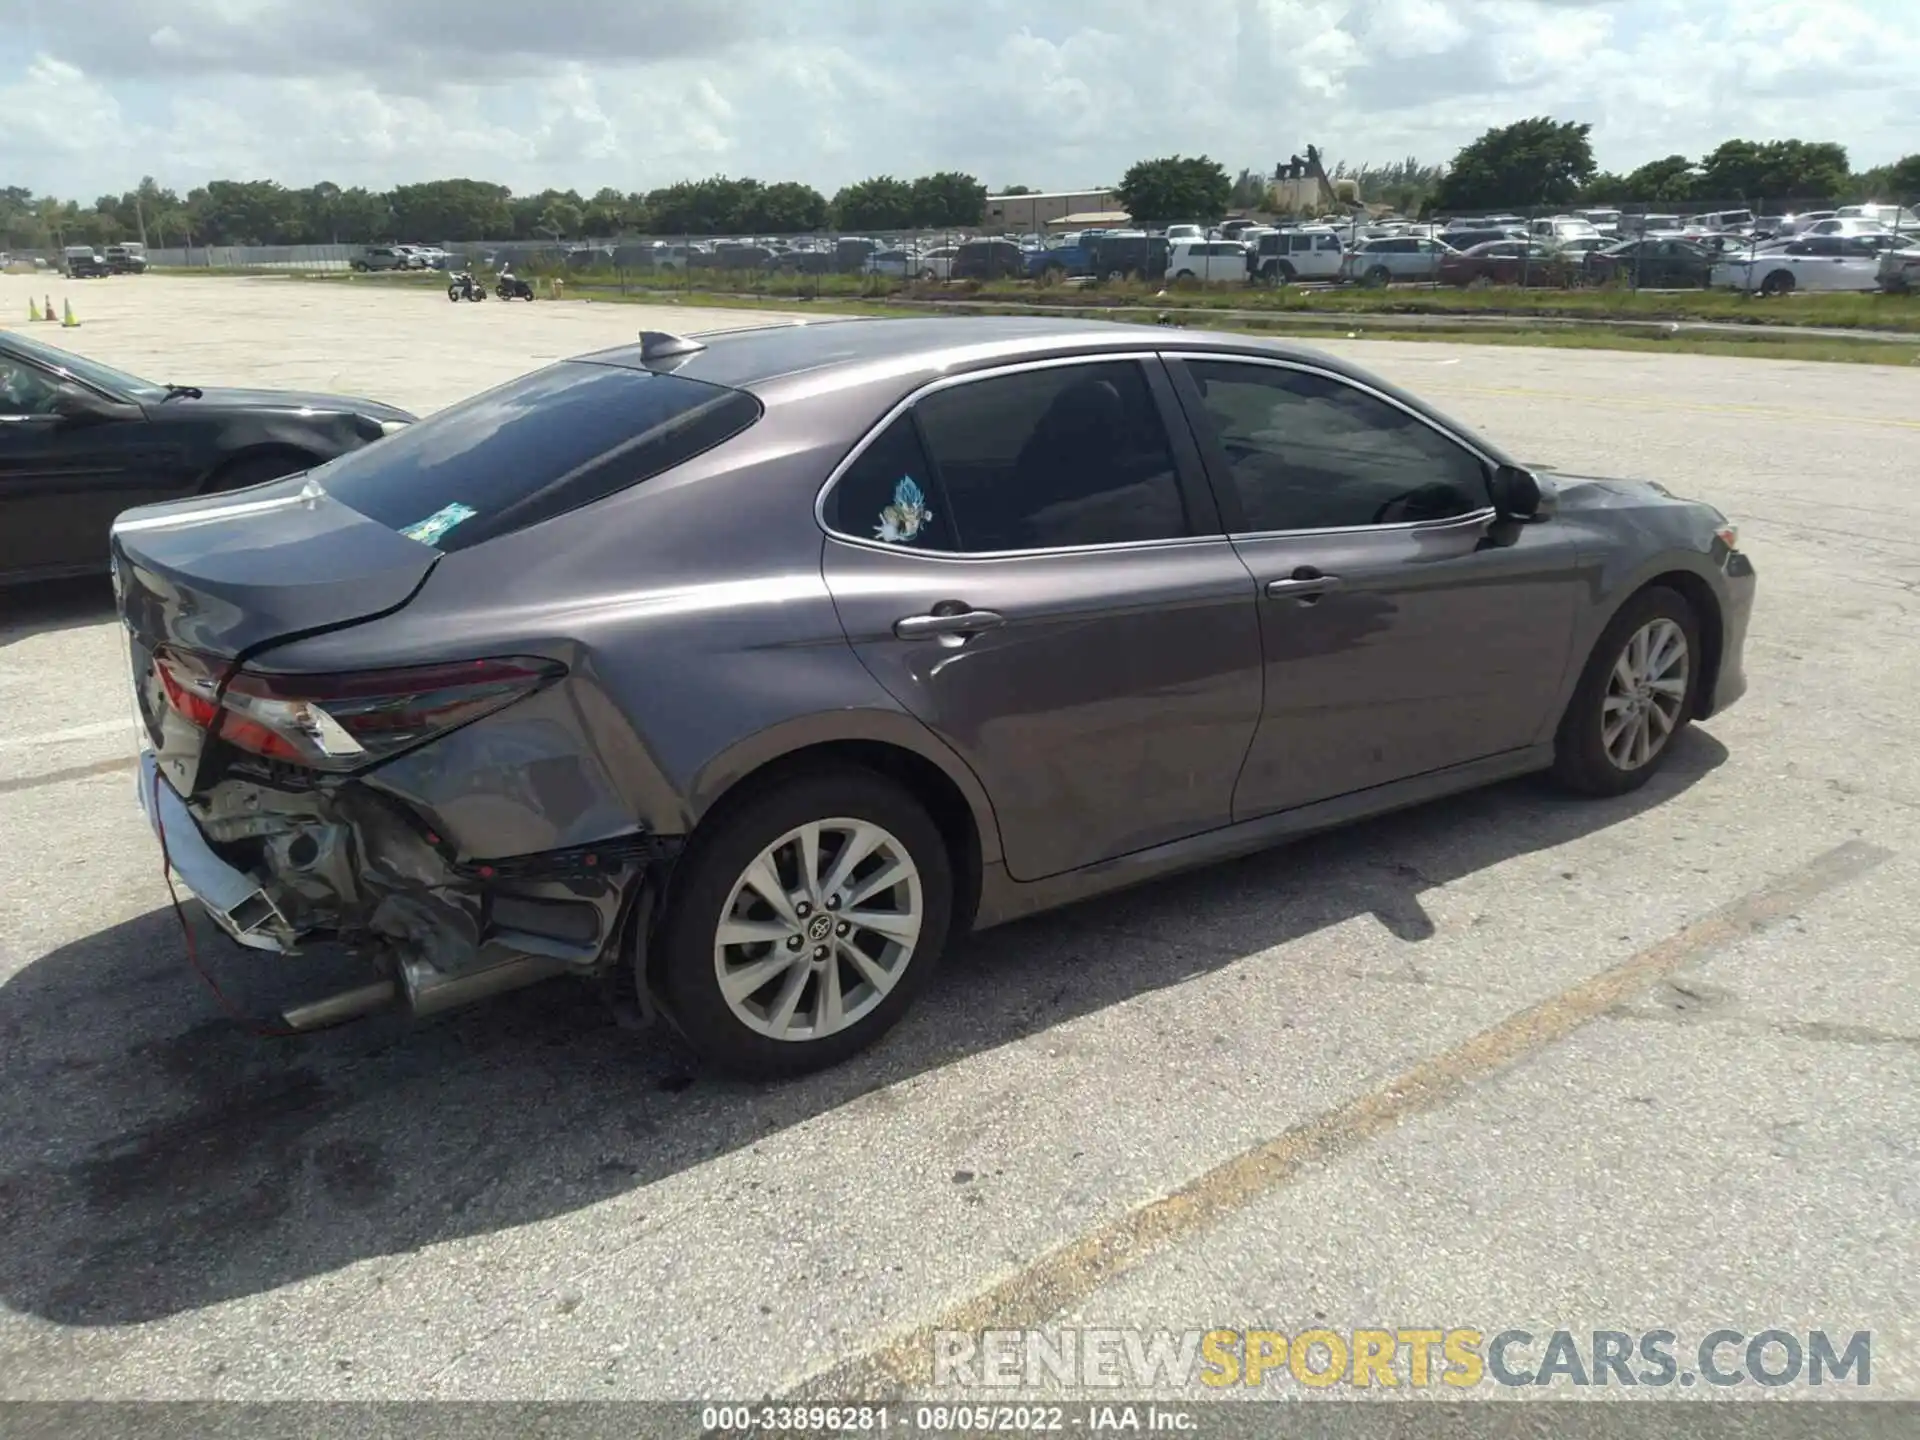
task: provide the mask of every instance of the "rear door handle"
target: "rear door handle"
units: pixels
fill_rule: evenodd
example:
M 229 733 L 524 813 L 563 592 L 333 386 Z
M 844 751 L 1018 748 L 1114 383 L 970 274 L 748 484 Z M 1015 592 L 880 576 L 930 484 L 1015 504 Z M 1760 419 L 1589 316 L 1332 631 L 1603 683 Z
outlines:
M 938 609 L 933 613 L 907 616 L 896 621 L 892 629 L 897 637 L 904 640 L 970 635 L 999 627 L 1005 623 L 1004 616 L 995 611 L 975 609 L 956 609 L 949 611 Z

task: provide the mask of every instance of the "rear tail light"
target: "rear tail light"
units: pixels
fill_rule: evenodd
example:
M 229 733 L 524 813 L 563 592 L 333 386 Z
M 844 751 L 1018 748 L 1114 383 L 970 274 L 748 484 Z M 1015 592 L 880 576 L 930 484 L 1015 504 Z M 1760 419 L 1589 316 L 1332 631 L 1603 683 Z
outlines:
M 190 652 L 162 649 L 154 660 L 169 706 L 191 724 L 240 749 L 269 758 L 323 770 L 349 771 L 372 764 L 497 710 L 548 685 L 566 672 L 562 664 L 533 657 L 503 657 L 397 669 L 326 675 L 271 674 L 242 669 L 228 673 L 222 663 Z

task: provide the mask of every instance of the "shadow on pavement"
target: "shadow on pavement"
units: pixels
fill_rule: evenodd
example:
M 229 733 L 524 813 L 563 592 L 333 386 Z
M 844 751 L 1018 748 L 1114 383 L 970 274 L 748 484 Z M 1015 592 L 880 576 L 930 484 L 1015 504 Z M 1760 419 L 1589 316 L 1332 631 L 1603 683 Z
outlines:
M 543 1220 L 649 1184 L 899 1082 L 1368 913 L 1409 941 L 1433 934 L 1420 893 L 1515 857 L 1599 831 L 1674 797 L 1726 759 L 1724 746 L 1694 729 L 1646 789 L 1613 801 L 1578 801 L 1526 780 L 1467 795 L 966 940 L 899 1029 L 872 1052 L 828 1073 L 771 1088 L 700 1078 L 659 1032 L 637 1037 L 616 1027 L 589 988 L 560 982 L 425 1024 L 386 1018 L 295 1040 L 262 1039 L 221 1015 L 184 965 L 173 913 L 158 910 L 40 957 L 0 988 L 0 1202 L 0 1302 L 66 1325 L 125 1326 L 252 1295 L 377 1256 Z M 244 1004 L 264 1012 L 279 1000 L 270 963 L 209 942 L 201 954 Z
M 0 647 L 37 635 L 104 623 L 115 618 L 115 603 L 110 583 L 104 575 L 91 578 L 46 582 L 0 590 Z

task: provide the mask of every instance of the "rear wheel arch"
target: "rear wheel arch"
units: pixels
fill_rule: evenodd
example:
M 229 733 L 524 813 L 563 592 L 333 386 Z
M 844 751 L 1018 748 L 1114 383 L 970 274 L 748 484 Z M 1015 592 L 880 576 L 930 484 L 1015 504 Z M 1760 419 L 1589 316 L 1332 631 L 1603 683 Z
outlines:
M 899 785 L 923 806 L 941 833 L 955 866 L 953 921 L 955 933 L 965 933 L 977 904 L 984 867 L 1000 859 L 998 826 L 986 794 L 970 771 L 954 757 L 935 758 L 881 726 L 870 727 L 875 733 L 794 744 L 746 758 L 737 754 L 709 768 L 706 783 L 698 787 L 692 806 L 694 837 L 732 810 L 799 774 L 825 767 L 853 767 L 875 773 Z

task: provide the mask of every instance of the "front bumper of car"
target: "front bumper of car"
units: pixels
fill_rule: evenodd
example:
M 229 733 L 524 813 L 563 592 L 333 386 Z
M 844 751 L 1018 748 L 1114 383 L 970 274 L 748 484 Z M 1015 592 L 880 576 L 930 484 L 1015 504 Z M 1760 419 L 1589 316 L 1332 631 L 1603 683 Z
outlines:
M 1754 603 L 1756 574 L 1750 558 L 1739 549 L 1728 549 L 1721 559 L 1722 582 L 1721 648 L 1713 695 L 1701 712 L 1702 716 L 1717 714 L 1740 699 L 1746 692 L 1748 684 L 1744 663 L 1744 648 Z

